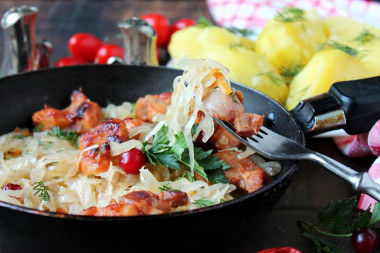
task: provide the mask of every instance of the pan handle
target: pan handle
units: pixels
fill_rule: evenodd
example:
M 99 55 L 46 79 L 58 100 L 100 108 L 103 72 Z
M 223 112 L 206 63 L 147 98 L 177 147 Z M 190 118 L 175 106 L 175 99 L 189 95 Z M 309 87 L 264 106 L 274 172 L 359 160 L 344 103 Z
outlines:
M 349 134 L 357 134 L 369 131 L 374 124 L 380 119 L 380 76 L 370 78 L 348 81 L 338 82 L 333 84 L 328 92 L 320 95 L 300 102 L 291 112 L 303 129 L 308 135 L 313 135 L 335 129 L 342 128 Z

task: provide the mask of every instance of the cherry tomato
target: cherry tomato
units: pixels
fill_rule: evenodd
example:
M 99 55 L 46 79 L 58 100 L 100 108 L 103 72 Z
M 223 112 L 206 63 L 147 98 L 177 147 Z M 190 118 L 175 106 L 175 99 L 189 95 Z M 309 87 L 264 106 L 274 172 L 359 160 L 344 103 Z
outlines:
M 357 252 L 362 253 L 372 252 L 376 247 L 378 243 L 378 238 L 377 233 L 372 229 L 366 228 L 358 230 L 354 233 L 351 239 L 351 242 L 353 246 Z
M 96 54 L 98 50 L 102 45 L 103 43 L 101 40 L 94 36 L 90 34 L 86 33 L 77 33 L 72 36 L 69 40 L 68 47 L 69 45 L 69 50 L 72 56 L 85 60 L 87 62 L 93 63 L 95 59 Z
M 181 30 L 190 26 L 193 26 L 197 23 L 192 19 L 188 18 L 184 18 L 177 21 L 172 25 L 171 30 L 171 34 L 179 30 Z
M 3 187 L 2 190 L 22 190 L 22 187 L 20 185 L 16 184 L 9 183 Z
M 71 56 L 67 56 L 69 57 L 64 57 L 59 59 L 55 64 L 54 66 L 56 67 L 60 67 L 74 65 L 86 64 L 86 61 L 80 58 L 75 57 Z
M 144 153 L 140 150 L 136 148 L 134 148 L 130 150 L 121 154 L 120 161 L 121 168 L 127 173 L 132 174 L 138 174 L 141 167 L 145 165 L 145 157 Z
M 124 57 L 124 49 L 121 47 L 114 44 L 103 44 L 96 53 L 95 62 L 99 64 L 106 64 L 109 58 L 114 56 L 119 57 L 123 59 Z
M 140 18 L 148 22 L 153 28 L 157 34 L 157 47 L 164 46 L 169 42 L 171 31 L 170 21 L 164 16 L 160 14 L 156 13 L 150 13 L 142 16 Z

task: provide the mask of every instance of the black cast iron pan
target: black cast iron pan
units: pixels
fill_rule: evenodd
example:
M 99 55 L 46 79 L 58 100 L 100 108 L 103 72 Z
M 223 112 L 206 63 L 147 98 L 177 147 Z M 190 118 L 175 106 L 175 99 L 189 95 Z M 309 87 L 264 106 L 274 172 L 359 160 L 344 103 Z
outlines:
M 196 237 L 208 236 L 229 228 L 240 221 L 246 214 L 252 214 L 272 205 L 278 201 L 288 186 L 297 167 L 296 161 L 284 161 L 282 165 L 282 171 L 273 182 L 255 192 L 222 204 L 197 210 L 153 216 L 135 217 L 90 217 L 43 212 L 0 202 L 0 248 L 12 251 L 24 251 L 26 247 L 30 251 L 45 249 L 46 250 L 62 251 L 71 250 L 87 252 L 91 250 L 109 249 L 121 244 L 127 244 L 129 249 L 146 249 L 150 247 L 156 249 L 167 244 L 162 244 L 169 235 L 181 244 Z M 0 102 L 1 114 L 0 135 L 11 131 L 16 127 L 32 127 L 31 115 L 45 104 L 57 108 L 64 108 L 70 103 L 69 98 L 74 89 L 82 88 L 83 92 L 93 101 L 105 106 L 109 103 L 120 104 L 124 101 L 135 101 L 142 96 L 171 90 L 174 78 L 182 73 L 182 71 L 160 67 L 113 65 L 90 65 L 42 70 L 10 76 L 0 79 Z M 305 142 L 305 132 L 313 130 L 310 113 L 317 114 L 327 108 L 317 109 L 317 102 L 305 103 L 291 113 L 264 94 L 237 83 L 232 83 L 233 87 L 242 91 L 244 98 L 244 105 L 247 111 L 266 115 L 266 125 L 276 132 L 293 139 L 302 144 Z M 331 100 L 329 106 L 335 110 L 336 103 Z M 305 121 L 299 124 L 293 114 Z M 174 245 L 175 240 L 170 240 L 170 245 Z M 159 244 L 151 243 L 154 238 Z M 170 250 L 171 246 L 167 245 L 166 250 Z

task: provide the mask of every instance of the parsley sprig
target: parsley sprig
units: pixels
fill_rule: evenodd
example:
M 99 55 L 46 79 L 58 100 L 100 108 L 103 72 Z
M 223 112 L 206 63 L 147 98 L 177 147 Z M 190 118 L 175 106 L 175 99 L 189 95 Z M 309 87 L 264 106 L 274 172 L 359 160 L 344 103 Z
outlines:
M 352 236 L 354 232 L 362 228 L 373 228 L 379 235 L 380 229 L 372 227 L 377 223 L 380 222 L 380 204 L 376 203 L 373 213 L 371 213 L 369 208 L 355 216 L 353 211 L 356 206 L 356 198 L 354 198 L 338 201 L 334 203 L 330 201 L 330 202 L 318 211 L 318 223 L 313 223 L 302 220 L 298 222 L 301 227 L 307 230 L 302 234 L 306 237 L 312 240 L 318 253 L 326 252 L 335 253 L 340 252 L 336 242 L 330 238 L 348 238 Z
M 153 140 L 152 144 L 145 142 L 143 144 L 142 150 L 145 154 L 149 163 L 156 165 L 161 165 L 167 168 L 172 168 L 178 170 L 183 166 L 189 171 L 190 169 L 190 163 L 189 150 L 186 143 L 184 135 L 182 132 L 174 136 L 175 140 L 173 145 L 169 145 L 170 142 L 167 135 L 169 130 L 168 126 L 164 126 L 153 136 Z M 198 147 L 194 147 L 194 159 L 195 157 L 194 169 L 200 176 L 209 182 L 214 183 L 228 183 L 228 179 L 224 175 L 223 170 L 228 169 L 230 166 L 225 163 L 217 157 L 212 155 L 212 150 L 205 151 Z
M 32 185 L 34 185 L 33 190 L 35 190 L 34 196 L 38 194 L 41 201 L 50 202 L 50 196 L 48 192 L 48 190 L 43 181 L 38 181 L 40 182 L 36 182 Z
M 72 142 L 75 147 L 79 148 L 78 140 L 80 135 L 74 131 L 70 130 L 69 131 L 65 131 L 61 129 L 58 127 L 52 127 L 50 133 L 49 131 L 49 135 L 58 137 L 58 138 L 67 140 Z

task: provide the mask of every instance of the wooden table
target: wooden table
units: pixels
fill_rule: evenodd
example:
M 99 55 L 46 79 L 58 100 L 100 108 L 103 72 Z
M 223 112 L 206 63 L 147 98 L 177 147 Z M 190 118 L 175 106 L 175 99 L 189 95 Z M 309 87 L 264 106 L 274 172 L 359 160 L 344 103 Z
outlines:
M 302 232 L 297 225 L 297 220 L 302 219 L 315 221 L 318 209 L 331 200 L 335 201 L 359 195 L 351 190 L 349 185 L 320 166 L 307 162 L 301 162 L 298 170 L 291 185 L 279 203 L 267 211 L 266 218 L 248 217 L 231 231 L 207 239 L 206 243 L 199 242 L 189 248 L 199 249 L 200 253 L 202 249 L 217 250 L 223 252 L 254 252 L 267 248 L 289 246 L 297 248 L 303 252 L 315 252 L 311 241 L 302 236 Z M 173 22 L 181 18 L 188 17 L 197 19 L 201 11 L 206 17 L 210 18 L 206 3 L 201 0 L 187 1 L 183 0 L 159 1 L 138 0 L 134 1 L 88 1 L 84 0 L 76 1 L 3 1 L 0 6 L 0 13 L 4 13 L 9 8 L 16 5 L 23 5 L 35 6 L 39 8 L 39 12 L 36 24 L 36 32 L 38 40 L 46 39 L 52 42 L 54 47 L 51 57 L 51 65 L 59 58 L 68 55 L 67 42 L 71 35 L 78 32 L 89 32 L 101 38 L 107 37 L 112 38 L 119 32 L 116 23 L 121 20 L 134 16 L 139 16 L 148 12 L 158 12 L 164 14 Z M 367 170 L 375 157 L 353 159 L 345 157 L 336 147 L 331 139 L 314 138 L 307 141 L 307 146 L 311 149 L 327 155 L 359 171 Z M 354 252 L 348 239 L 338 241 L 342 252 Z M 3 37 L 0 37 L 0 54 L 3 54 Z

